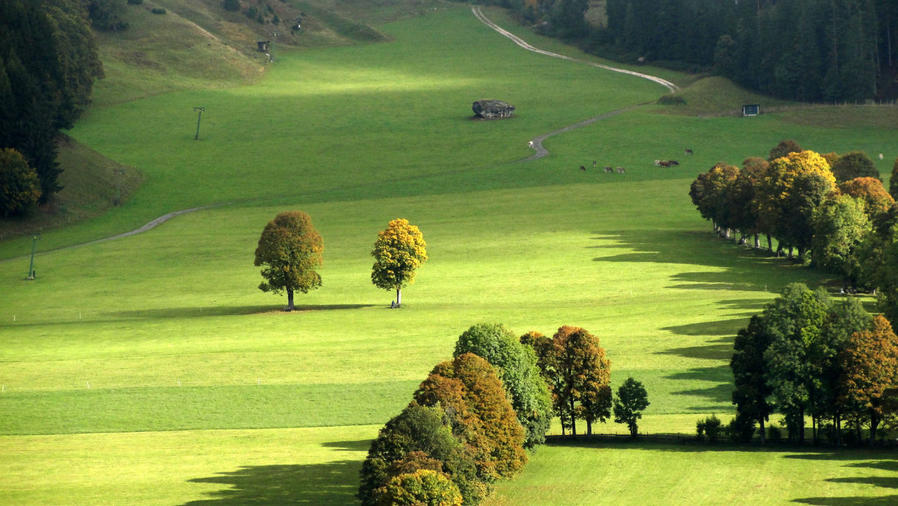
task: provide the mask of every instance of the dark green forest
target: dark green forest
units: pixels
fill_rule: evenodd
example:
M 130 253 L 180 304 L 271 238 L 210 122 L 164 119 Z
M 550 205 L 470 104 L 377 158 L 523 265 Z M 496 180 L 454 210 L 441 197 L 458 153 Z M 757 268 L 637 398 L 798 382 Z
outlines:
M 14 149 L 23 155 L 31 169 L 35 170 L 40 186 L 40 200 L 44 202 L 61 188 L 56 180 L 61 171 L 56 161 L 56 139 L 60 128 L 70 128 L 89 104 L 93 83 L 103 73 L 95 41 L 90 29 L 88 3 L 80 0 L 5 0 L 0 3 L 0 147 Z
M 861 102 L 869 99 L 890 100 L 897 98 L 896 65 L 898 57 L 898 0 L 606 0 L 607 23 L 600 27 L 589 27 L 583 17 L 588 7 L 588 0 L 499 0 L 548 34 L 579 42 L 585 49 L 603 56 L 634 62 L 643 61 L 691 71 L 713 71 L 759 92 L 783 98 L 812 102 Z

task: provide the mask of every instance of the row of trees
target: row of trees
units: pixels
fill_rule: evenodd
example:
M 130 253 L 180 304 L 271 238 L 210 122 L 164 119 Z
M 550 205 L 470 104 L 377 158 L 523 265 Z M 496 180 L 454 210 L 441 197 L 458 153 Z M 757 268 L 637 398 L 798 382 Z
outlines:
M 895 200 L 884 188 L 872 161 L 863 152 L 853 152 L 843 155 L 832 153 L 821 155 L 812 151 L 804 151 L 793 141 L 784 141 L 771 150 L 768 160 L 755 157 L 745 159 L 742 168 L 719 162 L 707 172 L 699 175 L 690 187 L 690 197 L 703 217 L 711 221 L 716 232 L 725 237 L 736 234 L 741 244 L 753 235 L 755 248 L 759 245 L 758 234 L 767 235 L 767 248 L 772 250 L 772 237 L 778 240 L 778 253 L 788 250 L 790 257 L 796 248 L 801 258 L 810 250 L 813 263 L 842 274 L 854 281 L 858 280 L 857 263 L 850 260 L 851 254 L 867 232 L 872 231 L 872 224 L 888 212 Z
M 853 297 L 832 302 L 824 290 L 812 291 L 802 284 L 791 284 L 759 314 L 752 317 L 747 327 L 737 333 L 731 365 L 735 382 L 733 401 L 737 408 L 737 417 L 734 424 L 745 439 L 750 439 L 758 423 L 763 442 L 765 423 L 775 411 L 783 415 L 790 440 L 803 442 L 805 435 L 805 418 L 810 415 L 815 442 L 822 431 L 837 444 L 841 441 L 843 421 L 852 428 L 858 441 L 863 427 L 869 428 L 870 442 L 875 441 L 878 429 L 882 421 L 898 414 L 898 339 L 888 321 L 882 316 L 871 317 Z
M 4 202 L 2 214 L 7 216 L 26 212 L 29 206 L 7 206 L 7 202 L 29 202 L 35 190 L 29 181 L 37 177 L 40 202 L 45 202 L 60 189 L 58 178 L 61 171 L 56 161 L 56 140 L 59 129 L 70 128 L 88 105 L 94 81 L 103 75 L 95 41 L 90 29 L 89 8 L 92 3 L 81 0 L 4 0 L 0 5 L 0 149 L 12 149 L 23 156 L 30 169 L 24 170 L 13 169 L 6 162 L 0 168 L 3 179 L 12 181 L 3 190 L 17 193 Z
M 361 471 L 361 484 L 358 495 L 364 505 L 409 504 L 477 504 L 488 494 L 490 486 L 497 480 L 514 477 L 528 461 L 525 449 L 543 443 L 553 414 L 560 414 L 565 425 L 574 433 L 574 419 L 583 417 L 589 423 L 598 419 L 590 410 L 593 405 L 607 405 L 601 419 L 607 418 L 611 403 L 610 366 L 595 337 L 581 328 L 564 326 L 550 339 L 532 331 L 519 338 L 501 324 L 477 324 L 465 331 L 457 340 L 452 360 L 438 364 L 416 390 L 408 407 L 386 424 L 372 444 Z M 648 404 L 643 386 L 631 378 L 619 390 L 619 397 L 614 408 L 622 423 L 631 424 L 631 432 L 636 435 L 636 421 Z
M 300 211 L 290 211 L 279 214 L 264 228 L 256 247 L 254 265 L 263 267 L 261 274 L 264 280 L 259 286 L 260 290 L 278 294 L 286 292 L 288 298 L 287 311 L 295 310 L 294 291 L 306 293 L 321 286 L 321 276 L 316 270 L 323 262 L 323 240 L 307 213 Z M 414 281 L 417 268 L 427 260 L 426 244 L 419 228 L 401 218 L 390 221 L 386 229 L 380 232 L 371 253 L 375 260 L 371 273 L 372 282 L 379 288 L 396 291 L 397 298 L 392 307 L 401 306 L 401 289 Z

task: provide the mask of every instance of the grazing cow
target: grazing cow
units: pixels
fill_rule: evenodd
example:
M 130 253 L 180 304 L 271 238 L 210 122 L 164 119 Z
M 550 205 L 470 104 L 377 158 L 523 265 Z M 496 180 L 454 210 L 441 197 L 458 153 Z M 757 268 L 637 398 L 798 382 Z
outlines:
M 530 141 L 528 141 L 528 147 L 532 149 L 534 144 L 532 140 Z
M 693 151 L 691 148 L 687 148 L 684 150 L 684 154 L 687 155 L 693 155 Z
M 586 171 L 586 167 L 582 165 L 579 167 L 581 171 Z
M 654 165 L 660 167 L 662 166 L 662 161 L 660 160 L 654 160 Z
M 616 169 L 618 174 L 623 174 L 625 173 L 625 169 L 622 167 L 617 167 L 617 169 Z
M 679 164 L 679 162 L 675 160 L 670 160 L 669 163 L 670 166 L 678 166 Z
M 604 168 L 604 172 L 607 173 L 613 173 L 613 168 L 610 166 L 605 166 Z
M 596 169 L 597 165 L 597 161 L 595 159 L 593 162 L 593 169 Z
M 878 160 L 883 160 L 884 156 L 883 153 L 879 153 L 878 158 L 880 159 Z

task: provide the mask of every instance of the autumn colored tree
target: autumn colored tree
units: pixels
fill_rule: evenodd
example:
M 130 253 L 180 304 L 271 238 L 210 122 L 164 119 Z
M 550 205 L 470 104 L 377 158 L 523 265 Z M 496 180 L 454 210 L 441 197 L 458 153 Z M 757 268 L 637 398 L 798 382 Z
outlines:
M 586 421 L 588 434 L 592 433 L 592 423 L 598 421 L 603 422 L 610 417 L 611 398 L 610 383 L 610 361 L 606 358 L 604 349 L 600 347 L 598 338 L 579 327 L 561 326 L 551 340 L 538 337 L 534 339 L 538 362 L 550 387 L 556 412 L 561 418 L 563 423 L 569 426 L 572 435 L 576 435 L 576 419 L 580 418 Z
M 744 243 L 745 236 L 754 236 L 754 247 L 759 248 L 758 234 L 760 229 L 757 209 L 755 205 L 756 189 L 761 179 L 769 166 L 768 162 L 761 158 L 751 157 L 743 160 L 743 166 L 730 187 L 728 202 L 730 209 L 730 219 L 734 228 L 738 229 L 742 235 L 740 241 Z
M 898 339 L 888 321 L 883 316 L 875 316 L 870 330 L 853 333 L 840 357 L 843 371 L 842 382 L 842 399 L 857 411 L 865 412 L 869 421 L 871 445 L 875 440 L 877 430 L 883 415 L 883 395 L 886 389 L 894 387 L 898 378 Z
M 420 469 L 413 472 L 401 474 L 391 478 L 384 487 L 377 490 L 377 505 L 382 506 L 405 505 L 412 506 L 428 505 L 451 506 L 461 506 L 463 498 L 456 484 L 452 482 L 450 478 L 443 473 L 428 469 Z
M 322 262 L 323 239 L 312 224 L 311 219 L 306 213 L 299 211 L 292 211 L 279 214 L 267 224 L 262 233 L 255 254 L 255 266 L 264 266 L 261 273 L 265 280 L 258 287 L 265 292 L 271 291 L 277 294 L 286 291 L 288 298 L 287 312 L 294 309 L 293 291 L 305 293 L 321 286 L 321 277 L 315 270 Z
M 738 175 L 740 168 L 719 162 L 704 174 L 700 174 L 690 187 L 690 197 L 704 218 L 711 220 L 714 230 L 720 234 L 729 237 L 730 230 L 733 226 L 733 218 L 734 212 L 730 197 L 730 193 Z
M 799 250 L 799 257 L 810 246 L 813 235 L 812 223 L 815 212 L 825 197 L 835 186 L 835 180 L 825 159 L 815 152 L 801 150 L 773 160 L 759 183 L 757 202 L 759 218 L 762 222 L 773 227 L 772 232 L 782 245 L 791 248 L 796 246 Z
M 642 416 L 642 411 L 647 408 L 650 404 L 647 397 L 647 393 L 642 383 L 630 377 L 618 388 L 616 399 L 614 401 L 614 415 L 616 423 L 626 423 L 633 438 L 638 437 L 638 421 Z
M 839 157 L 835 162 L 831 164 L 833 173 L 839 183 L 862 177 L 879 179 L 880 175 L 873 162 L 863 151 L 853 151 Z
M 558 367 L 556 350 L 552 339 L 537 331 L 530 331 L 519 338 L 520 342 L 533 348 L 537 357 L 537 365 L 544 380 L 549 389 L 553 410 L 560 420 L 562 429 L 562 433 L 571 428 L 575 414 L 568 399 L 565 395 L 568 390 L 565 383 L 566 379 Z
M 0 150 L 0 216 L 7 217 L 25 214 L 36 205 L 41 194 L 40 183 L 37 173 L 30 167 L 24 157 L 17 150 L 6 148 Z
M 842 182 L 839 186 L 839 190 L 843 193 L 849 195 L 862 201 L 865 205 L 866 212 L 871 218 L 877 214 L 885 212 L 890 208 L 895 201 L 889 193 L 887 192 L 879 179 L 874 177 L 858 177 Z
M 773 161 L 779 158 L 784 157 L 792 153 L 802 152 L 801 146 L 795 140 L 783 140 L 776 146 L 769 151 L 768 161 Z
M 413 402 L 398 415 L 386 423 L 372 443 L 361 470 L 361 484 L 357 496 L 365 506 L 378 505 L 378 489 L 385 486 L 393 477 L 423 469 L 427 469 L 445 473 L 456 484 L 466 504 L 477 504 L 486 496 L 486 486 L 477 476 L 477 469 L 470 450 L 454 436 L 447 416 L 442 408 L 421 406 Z
M 812 263 L 826 271 L 841 275 L 845 281 L 853 286 L 857 285 L 862 268 L 858 251 L 862 243 L 872 230 L 871 222 L 865 213 L 865 206 L 861 201 L 849 195 L 841 195 L 824 200 L 814 220 L 813 228 L 814 232 L 811 249 Z
M 509 478 L 521 470 L 526 463 L 527 457 L 523 446 L 525 435 L 524 430 L 518 420 L 495 369 L 484 359 L 472 353 L 464 353 L 451 361 L 438 364 L 421 384 L 414 394 L 415 401 L 422 406 L 441 406 L 449 418 L 454 435 L 470 448 L 481 480 L 488 483 L 500 478 Z
M 390 221 L 386 229 L 380 232 L 371 253 L 375 260 L 372 270 L 371 279 L 376 287 L 388 290 L 396 290 L 396 306 L 401 306 L 401 289 L 414 281 L 417 268 L 427 261 L 426 243 L 420 230 L 417 226 L 411 225 L 406 219 L 400 218 Z
M 531 447 L 543 443 L 552 418 L 552 405 L 549 391 L 537 365 L 537 357 L 532 347 L 522 344 L 512 332 L 500 324 L 477 324 L 462 333 L 456 343 L 454 358 L 466 353 L 473 353 L 483 358 L 496 368 L 519 420 L 526 432 L 525 447 Z

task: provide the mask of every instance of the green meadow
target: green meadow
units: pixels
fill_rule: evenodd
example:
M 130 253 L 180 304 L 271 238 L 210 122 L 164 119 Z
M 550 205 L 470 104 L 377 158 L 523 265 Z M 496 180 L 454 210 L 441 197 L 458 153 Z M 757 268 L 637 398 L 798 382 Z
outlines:
M 99 101 L 68 135 L 111 160 L 141 170 L 143 183 L 127 202 L 100 217 L 41 234 L 35 281 L 25 282 L 29 238 L 0 241 L 0 504 L 223 504 L 266 503 L 352 504 L 362 459 L 379 427 L 403 408 L 433 365 L 450 357 L 457 336 L 473 323 L 497 321 L 520 333 L 535 329 L 548 335 L 564 324 L 583 326 L 599 337 L 611 361 L 614 386 L 631 375 L 645 383 L 651 404 L 641 426 L 645 432 L 691 434 L 699 417 L 731 414 L 729 357 L 735 332 L 788 282 L 827 283 L 821 274 L 715 239 L 688 199 L 688 188 L 695 175 L 719 161 L 738 164 L 747 156 L 763 155 L 785 137 L 822 152 L 858 149 L 886 155 L 877 167 L 887 176 L 898 153 L 894 128 L 872 121 L 834 125 L 819 114 L 787 110 L 750 119 L 721 115 L 685 115 L 670 107 L 645 105 L 545 141 L 551 156 L 529 162 L 528 139 L 607 112 L 653 102 L 667 90 L 652 82 L 523 51 L 479 22 L 463 5 L 376 27 L 391 39 L 375 44 L 283 51 L 259 82 L 244 86 L 186 89 L 129 101 Z M 490 504 L 696 503 L 889 503 L 896 487 L 898 463 L 889 452 L 743 448 L 651 443 L 570 443 L 539 448 L 519 479 L 498 485 Z M 299 312 L 281 312 L 285 298 L 262 293 L 252 255 L 263 226 L 277 213 L 292 208 L 308 212 L 325 241 L 321 289 L 297 297 Z M 393 217 L 406 217 L 424 232 L 430 258 L 404 293 L 402 310 L 389 310 L 390 293 L 372 287 L 370 251 L 378 231 Z M 499 97 L 518 107 L 514 119 L 486 123 L 470 120 L 472 100 Z M 167 212 L 203 206 L 132 238 L 76 246 L 135 228 Z M 592 59 L 518 27 L 498 9 L 486 12 L 536 46 Z M 727 87 L 730 100 L 710 96 L 701 110 L 718 109 L 746 95 Z M 199 140 L 194 142 L 195 106 L 206 106 Z M 626 167 L 626 175 L 591 170 L 593 163 Z M 695 79 L 659 69 L 658 74 L 686 86 Z M 679 159 L 677 169 L 656 168 L 654 159 Z M 625 427 L 605 424 L 597 432 L 625 433 Z M 702 82 L 696 97 L 716 93 Z

